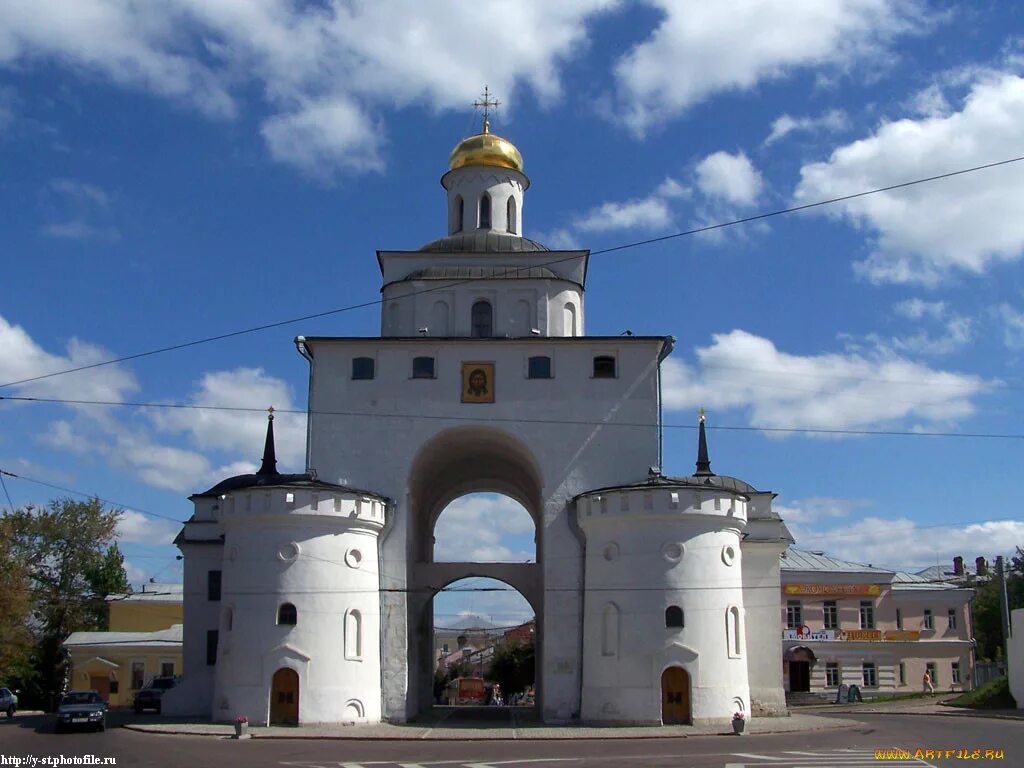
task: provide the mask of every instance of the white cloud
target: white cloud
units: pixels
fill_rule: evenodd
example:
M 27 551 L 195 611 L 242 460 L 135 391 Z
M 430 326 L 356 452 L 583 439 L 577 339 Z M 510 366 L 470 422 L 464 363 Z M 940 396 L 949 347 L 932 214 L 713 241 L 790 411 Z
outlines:
M 942 334 L 934 335 L 926 331 L 920 331 L 912 335 L 894 336 L 889 343 L 895 351 L 915 354 L 934 355 L 943 355 L 951 353 L 966 346 L 974 339 L 974 322 L 969 318 L 957 315 L 950 318 L 945 322 Z
M 158 4 L 110 0 L 13 0 L 0 6 L 0 67 L 48 60 L 192 106 L 213 117 L 233 117 L 243 92 L 261 91 L 268 114 L 261 129 L 273 157 L 324 178 L 337 171 L 354 172 L 380 169 L 380 128 L 374 114 L 381 107 L 420 105 L 433 109 L 466 109 L 486 82 L 509 106 L 525 86 L 548 103 L 560 96 L 559 66 L 587 45 L 586 22 L 593 16 L 617 5 L 619 0 L 580 0 L 569 3 L 523 0 L 492 2 L 485 9 L 467 0 L 437 0 L 428 4 L 404 0 L 326 0 L 320 3 L 296 3 L 289 0 L 167 0 Z
M 174 522 L 146 515 L 126 508 L 120 518 L 117 528 L 117 537 L 121 543 L 137 543 L 153 545 L 170 545 L 181 528 L 181 523 Z
M 652 231 L 663 230 L 671 227 L 673 222 L 670 201 L 687 197 L 691 194 L 688 189 L 672 178 L 667 178 L 647 197 L 620 202 L 607 202 L 585 213 L 574 225 L 575 229 L 581 232 L 603 232 L 619 230 L 643 230 Z
M 1024 350 L 1024 313 L 1018 311 L 1006 303 L 1002 303 L 997 310 L 997 315 L 1003 326 L 1003 338 L 1005 346 L 1010 349 L 1016 351 Z
M 779 514 L 791 528 L 795 525 L 806 525 L 828 519 L 845 518 L 857 509 L 870 506 L 870 502 L 827 497 L 812 497 L 807 499 L 797 500 L 787 505 L 779 504 L 773 505 L 773 510 Z
M 969 562 L 980 555 L 989 559 L 997 554 L 1012 555 L 1016 544 L 1024 540 L 1024 521 L 993 521 L 970 524 L 954 524 L 939 527 L 923 526 L 910 518 L 860 517 L 853 523 L 824 530 L 807 528 L 801 520 L 789 526 L 796 539 L 796 547 L 803 549 L 823 550 L 831 555 L 856 562 L 870 563 L 876 566 L 913 571 L 937 564 L 951 567 L 953 557 L 961 555 Z
M 860 274 L 875 282 L 936 284 L 954 272 L 982 273 L 995 263 L 1018 260 L 1024 253 L 1024 218 L 1018 214 L 1024 205 L 1024 162 L 861 198 L 816 210 L 874 232 L 873 252 L 854 266 Z M 881 125 L 873 135 L 836 149 L 827 161 L 804 165 L 794 197 L 796 203 L 806 203 L 1020 156 L 1020 125 L 1024 123 L 1024 77 L 987 74 L 973 84 L 961 110 L 946 116 L 899 120 Z
M 907 300 L 902 301 L 894 305 L 894 310 L 899 314 L 909 319 L 920 319 L 926 316 L 936 319 L 940 319 L 945 315 L 946 309 L 945 303 L 940 301 L 930 302 L 915 297 Z
M 745 409 L 751 425 L 775 428 L 840 429 L 875 428 L 910 422 L 910 427 L 948 425 L 970 416 L 975 410 L 974 399 L 997 385 L 976 376 L 932 369 L 881 348 L 871 353 L 831 353 L 804 356 L 788 354 L 777 349 L 772 341 L 738 329 L 726 334 L 714 334 L 711 345 L 696 349 L 697 367 L 669 358 L 663 365 L 663 387 L 665 407 L 676 410 L 700 407 Z
M 73 338 L 67 342 L 67 353 L 63 355 L 49 353 L 36 343 L 22 327 L 10 323 L 0 315 L 0 385 L 103 361 L 112 357 L 111 353 L 101 347 Z M 120 365 L 109 365 L 20 385 L 16 388 L 19 394 L 46 397 L 109 400 L 121 400 L 126 394 L 138 390 L 138 385 L 133 374 Z
M 193 409 L 151 409 L 148 416 L 159 431 L 171 434 L 188 434 L 192 444 L 201 451 L 223 451 L 236 453 L 258 464 L 262 456 L 267 420 L 264 415 L 250 411 L 236 411 Z M 272 406 L 281 411 L 296 410 L 290 386 L 282 380 L 268 375 L 260 368 L 239 368 L 234 370 L 208 372 L 202 376 L 187 403 L 198 406 L 265 409 Z M 287 467 L 299 471 L 304 469 L 306 418 L 303 413 L 276 413 L 274 423 L 276 452 L 281 472 Z
M 719 92 L 751 89 L 761 82 L 781 78 L 800 68 L 847 67 L 861 58 L 873 63 L 893 57 L 888 46 L 895 37 L 925 23 L 918 3 L 883 0 L 838 0 L 826 3 L 815 0 L 791 0 L 783 4 L 772 0 L 750 0 L 711 3 L 700 0 L 645 0 L 664 15 L 655 32 L 616 63 L 616 74 L 625 122 L 641 136 L 656 121 L 676 115 Z
M 522 506 L 510 498 L 494 494 L 474 494 L 455 500 L 440 514 L 434 530 L 435 546 L 434 559 L 439 562 L 535 562 L 535 546 L 525 544 L 535 530 L 532 518 Z
M 834 109 L 815 117 L 794 117 L 788 114 L 783 114 L 773 122 L 770 134 L 763 143 L 765 147 L 795 132 L 836 132 L 846 129 L 849 125 L 849 118 L 843 110 Z
M 763 181 L 760 174 L 743 151 L 733 155 L 723 151 L 718 151 L 704 158 L 695 168 L 697 187 L 707 196 L 720 199 L 736 205 L 750 205 L 755 202 L 763 187 Z

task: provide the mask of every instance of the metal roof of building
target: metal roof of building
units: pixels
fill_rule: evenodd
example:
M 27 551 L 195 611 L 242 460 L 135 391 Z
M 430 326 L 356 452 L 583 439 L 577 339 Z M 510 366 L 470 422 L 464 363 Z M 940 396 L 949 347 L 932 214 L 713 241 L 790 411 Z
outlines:
M 67 647 L 92 646 L 116 646 L 120 645 L 180 647 L 182 643 L 182 624 L 176 624 L 169 628 L 153 632 L 73 632 L 62 644 Z
M 418 249 L 420 252 L 505 253 L 542 252 L 550 251 L 547 247 L 535 241 L 516 235 L 489 231 L 487 232 L 465 232 L 452 235 L 429 242 Z
M 815 571 L 877 574 L 881 576 L 894 576 L 895 571 L 835 558 L 818 551 L 808 551 L 791 548 L 783 555 L 781 562 L 781 569 L 792 571 Z
M 108 595 L 106 600 L 120 602 L 181 602 L 183 598 L 183 583 L 154 583 L 150 582 L 143 585 L 141 591 L 125 594 L 116 594 Z
M 554 279 L 559 280 L 566 279 L 561 277 L 548 267 L 538 266 L 504 266 L 500 265 L 472 266 L 454 265 L 456 266 L 434 266 L 414 271 L 402 281 L 425 280 L 486 279 Z

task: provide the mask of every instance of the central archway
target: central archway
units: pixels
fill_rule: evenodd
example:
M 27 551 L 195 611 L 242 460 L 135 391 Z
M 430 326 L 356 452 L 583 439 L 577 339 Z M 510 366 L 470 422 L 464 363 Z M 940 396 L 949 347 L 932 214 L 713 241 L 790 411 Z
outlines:
M 542 669 L 544 614 L 542 515 L 542 476 L 532 454 L 523 443 L 507 432 L 491 427 L 466 426 L 447 429 L 422 446 L 413 464 L 409 480 L 409 507 L 408 658 L 408 702 L 415 702 L 413 716 L 430 708 L 434 702 L 434 632 L 431 605 L 434 595 L 447 585 L 470 576 L 496 579 L 516 589 L 530 604 L 536 616 L 537 670 Z M 532 517 L 536 533 L 536 563 L 477 562 L 434 562 L 434 528 L 439 516 L 452 501 L 464 495 L 481 492 L 502 494 L 518 502 Z

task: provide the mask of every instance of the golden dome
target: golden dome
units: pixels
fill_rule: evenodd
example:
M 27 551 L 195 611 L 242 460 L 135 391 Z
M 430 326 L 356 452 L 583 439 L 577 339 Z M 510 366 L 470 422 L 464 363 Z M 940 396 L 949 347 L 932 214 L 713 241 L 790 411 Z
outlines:
M 449 171 L 468 166 L 489 166 L 509 168 L 523 173 L 523 159 L 521 154 L 513 144 L 504 138 L 490 133 L 488 124 L 485 120 L 483 132 L 465 139 L 454 148 L 449 158 Z

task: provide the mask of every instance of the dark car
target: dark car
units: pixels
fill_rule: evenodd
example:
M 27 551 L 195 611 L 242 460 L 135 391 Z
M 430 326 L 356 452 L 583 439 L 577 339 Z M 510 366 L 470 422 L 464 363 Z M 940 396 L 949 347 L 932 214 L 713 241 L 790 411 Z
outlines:
M 96 690 L 84 690 L 80 691 L 68 691 L 62 698 L 56 714 L 55 731 L 58 732 L 77 727 L 89 728 L 100 731 L 105 730 L 105 718 L 107 710 L 107 705 Z
M 147 709 L 152 709 L 159 713 L 161 712 L 161 699 L 164 692 L 174 687 L 177 683 L 177 678 L 169 676 L 155 677 L 147 686 L 136 693 L 134 700 L 134 709 L 136 713 L 141 713 Z

